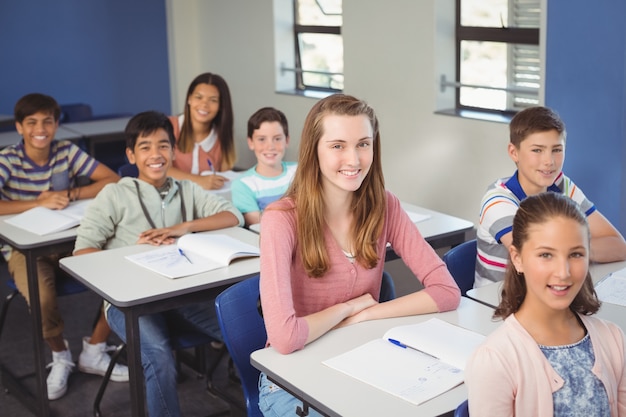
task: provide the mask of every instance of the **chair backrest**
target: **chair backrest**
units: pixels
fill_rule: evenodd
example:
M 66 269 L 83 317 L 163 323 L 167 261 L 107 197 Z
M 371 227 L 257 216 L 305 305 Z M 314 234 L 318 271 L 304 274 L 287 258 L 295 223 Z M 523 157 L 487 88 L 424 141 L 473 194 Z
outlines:
M 227 348 L 240 377 L 245 398 L 248 417 L 257 416 L 262 416 L 258 406 L 258 380 L 260 372 L 250 364 L 250 355 L 253 351 L 264 348 L 267 338 L 264 321 L 260 314 L 257 303 L 259 298 L 259 277 L 258 275 L 233 285 L 225 290 L 217 297 L 215 302 L 217 315 L 223 338 Z
M 454 413 L 454 417 L 469 417 L 468 400 L 466 400 L 460 404 L 459 405 L 456 409 Z
M 139 175 L 137 166 L 134 164 L 127 163 L 123 165 L 121 165 L 118 169 L 118 175 L 121 177 L 132 177 L 136 178 Z
M 84 121 L 91 120 L 93 115 L 91 106 L 89 104 L 79 103 L 74 104 L 70 104 L 60 105 L 61 113 L 59 123 L 67 123 Z
M 473 288 L 475 276 L 475 272 L 477 249 L 476 238 L 465 242 L 451 249 L 443 255 L 443 259 L 447 267 L 460 289 L 462 295 L 465 295 L 468 290 Z

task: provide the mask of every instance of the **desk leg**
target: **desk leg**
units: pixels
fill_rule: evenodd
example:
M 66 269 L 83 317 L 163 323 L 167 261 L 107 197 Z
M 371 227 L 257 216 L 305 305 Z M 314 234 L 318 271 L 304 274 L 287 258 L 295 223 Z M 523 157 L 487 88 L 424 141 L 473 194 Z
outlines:
M 33 337 L 34 361 L 36 376 L 36 391 L 35 396 L 39 412 L 39 416 L 46 417 L 50 415 L 49 402 L 48 402 L 46 377 L 45 368 L 45 359 L 43 351 L 44 345 L 42 330 L 42 321 L 40 304 L 36 262 L 38 255 L 36 251 L 28 250 L 25 253 L 29 291 L 30 307 L 33 329 Z
M 124 309 L 125 317 L 126 334 L 127 346 L 127 356 L 129 371 L 129 383 L 130 387 L 132 415 L 135 417 L 145 417 L 146 413 L 145 400 L 145 393 L 144 376 L 142 367 L 140 345 L 139 327 L 138 320 L 139 316 L 131 309 Z

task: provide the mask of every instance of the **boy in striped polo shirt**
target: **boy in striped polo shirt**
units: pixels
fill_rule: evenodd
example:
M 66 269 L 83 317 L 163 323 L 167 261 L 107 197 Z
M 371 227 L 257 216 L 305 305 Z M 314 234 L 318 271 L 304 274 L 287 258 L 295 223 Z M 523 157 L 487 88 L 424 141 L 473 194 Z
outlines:
M 115 173 L 70 142 L 54 140 L 60 116 L 60 107 L 53 97 L 33 92 L 23 97 L 15 104 L 14 113 L 17 131 L 23 138 L 19 143 L 0 150 L 0 215 L 15 214 L 40 206 L 55 210 L 66 208 L 71 201 L 93 197 L 108 183 L 116 182 L 119 178 Z M 55 274 L 58 269 L 58 259 L 70 253 L 39 257 L 37 262 L 43 337 L 51 349 L 53 360 L 47 382 L 48 397 L 51 401 L 66 394 L 68 377 L 74 365 L 69 347 L 63 336 L 64 324 L 57 305 L 55 285 Z M 79 371 L 101 375 L 106 372 L 110 359 L 106 351 L 106 340 L 111 330 L 102 314 L 91 336 L 83 338 L 83 350 L 79 358 Z M 4 246 L 2 251 L 19 292 L 28 300 L 29 296 L 25 256 L 17 250 Z M 128 381 L 128 369 L 120 365 L 114 370 L 112 381 Z M 78 186 L 77 177 L 87 177 L 91 181 L 89 185 Z
M 255 154 L 258 163 L 248 170 L 232 183 L 232 195 L 233 203 L 244 216 L 246 227 L 260 222 L 261 214 L 265 207 L 282 196 L 290 185 L 296 171 L 297 163 L 282 161 L 289 143 L 288 122 L 283 112 L 271 107 L 265 107 L 256 111 L 248 120 L 247 135 L 248 146 Z
M 584 194 L 562 171 L 564 159 L 566 131 L 564 124 L 558 115 L 547 107 L 530 107 L 516 114 L 509 125 L 510 141 L 508 148 L 509 156 L 517 166 L 517 170 L 511 177 L 498 180 L 489 187 L 481 202 L 480 220 L 477 232 L 477 260 L 474 286 L 479 287 L 492 282 L 503 280 L 511 243 L 513 219 L 521 201 L 528 196 L 548 191 L 565 194 L 578 203 L 587 217 L 591 233 L 590 260 L 601 263 L 626 260 L 626 242 L 618 230 L 598 211 L 593 203 L 586 198 Z

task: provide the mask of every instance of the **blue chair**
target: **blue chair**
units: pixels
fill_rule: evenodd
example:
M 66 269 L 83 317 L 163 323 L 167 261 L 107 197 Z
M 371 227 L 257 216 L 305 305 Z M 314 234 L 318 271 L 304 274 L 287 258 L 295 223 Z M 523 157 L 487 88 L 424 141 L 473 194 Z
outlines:
M 459 405 L 456 409 L 454 413 L 454 417 L 469 417 L 468 400 L 466 400 L 460 404 Z
M 451 249 L 443 255 L 443 259 L 448 269 L 459 287 L 461 291 L 461 295 L 465 295 L 467 291 L 473 288 L 474 282 L 475 271 L 477 251 L 477 245 L 476 238 L 465 242 Z
M 259 277 L 258 275 L 233 285 L 225 290 L 217 297 L 215 302 L 217 315 L 223 338 L 241 380 L 248 417 L 261 417 L 262 414 L 258 407 L 258 382 L 260 371 L 253 367 L 250 362 L 250 354 L 254 351 L 265 347 L 267 336 L 264 323 L 258 304 L 260 295 L 259 286 Z
M 250 354 L 254 351 L 265 347 L 267 336 L 263 319 L 260 309 L 260 295 L 259 284 L 260 278 L 258 275 L 233 285 L 222 292 L 216 299 L 216 311 L 223 338 L 229 353 L 241 380 L 248 417 L 262 416 L 258 406 L 258 381 L 260 372 L 250 364 Z M 380 302 L 388 301 L 395 298 L 395 288 L 391 275 L 383 271 Z
M 381 289 L 379 301 L 380 303 L 395 299 L 396 295 L 394 282 L 391 276 L 388 272 L 384 271 L 383 272 L 381 285 Z
M 139 174 L 137 166 L 135 164 L 125 163 L 118 168 L 117 172 L 120 177 L 130 177 L 137 178 Z
M 93 115 L 91 106 L 89 104 L 79 103 L 74 104 L 70 104 L 60 105 L 61 113 L 59 123 L 66 123 L 86 121 L 92 119 Z

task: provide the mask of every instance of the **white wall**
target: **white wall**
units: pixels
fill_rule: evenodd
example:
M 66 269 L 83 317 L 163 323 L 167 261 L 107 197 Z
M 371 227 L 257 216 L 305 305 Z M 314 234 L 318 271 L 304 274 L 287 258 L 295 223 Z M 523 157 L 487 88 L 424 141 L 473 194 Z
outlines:
M 405 201 L 477 222 L 480 200 L 488 184 L 501 176 L 511 175 L 515 167 L 505 154 L 508 141 L 507 125 L 499 123 L 479 121 L 434 114 L 438 79 L 435 43 L 435 3 L 448 0 L 388 0 L 384 2 L 373 0 L 344 0 L 344 23 L 345 93 L 354 95 L 369 102 L 377 112 L 381 127 L 384 169 L 387 187 Z M 170 64 L 173 112 L 180 112 L 188 84 L 199 73 L 209 71 L 223 75 L 230 87 L 234 106 L 239 167 L 250 167 L 255 159 L 245 145 L 246 123 L 249 116 L 260 107 L 268 105 L 284 110 L 289 120 L 292 144 L 286 159 L 296 160 L 299 135 L 307 112 L 314 103 L 314 99 L 275 93 L 275 80 L 273 0 L 168 0 L 168 24 L 170 32 Z

